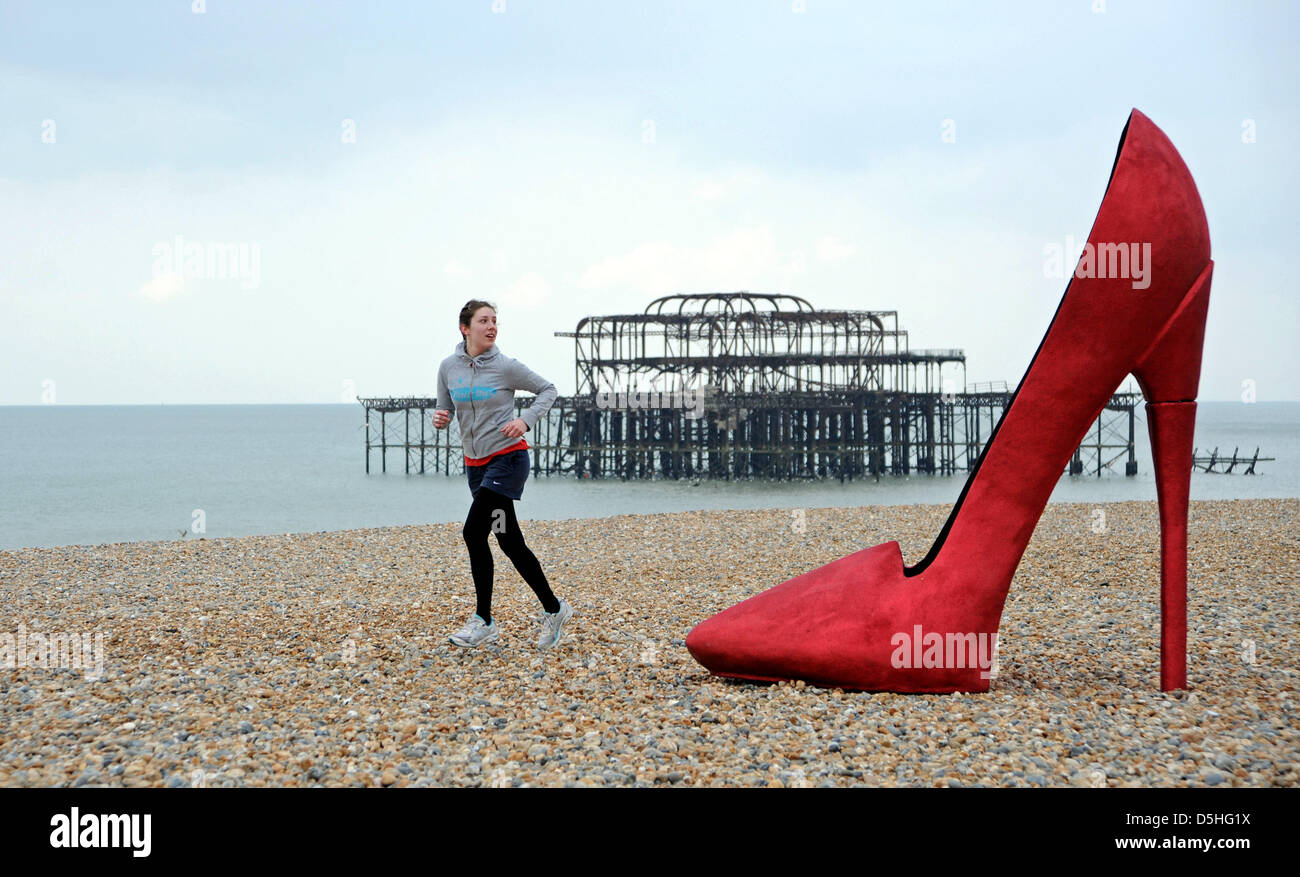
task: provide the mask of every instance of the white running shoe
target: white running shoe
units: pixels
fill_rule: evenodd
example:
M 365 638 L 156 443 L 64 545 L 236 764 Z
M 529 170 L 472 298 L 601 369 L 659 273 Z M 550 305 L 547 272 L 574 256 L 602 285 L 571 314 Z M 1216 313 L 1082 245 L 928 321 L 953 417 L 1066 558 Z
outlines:
M 561 600 L 559 610 L 555 613 L 542 613 L 541 622 L 541 632 L 537 641 L 538 647 L 544 649 L 552 648 L 559 642 L 562 628 L 565 622 L 573 616 L 573 608 L 565 601 Z
M 494 621 L 490 624 L 485 624 L 480 616 L 475 612 L 462 629 L 449 637 L 450 642 L 457 646 L 465 648 L 474 648 L 484 644 L 496 641 L 499 637 L 498 629 Z

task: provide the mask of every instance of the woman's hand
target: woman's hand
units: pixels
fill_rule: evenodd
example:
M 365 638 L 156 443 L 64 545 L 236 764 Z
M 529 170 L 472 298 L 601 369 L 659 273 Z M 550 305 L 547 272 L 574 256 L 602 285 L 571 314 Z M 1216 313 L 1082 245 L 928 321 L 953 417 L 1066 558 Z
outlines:
M 502 426 L 501 432 L 508 437 L 513 438 L 519 438 L 527 431 L 528 427 L 524 420 L 517 418 Z
M 451 416 L 449 410 L 440 409 L 436 409 L 432 419 L 434 427 L 438 429 L 442 429 L 448 426 Z

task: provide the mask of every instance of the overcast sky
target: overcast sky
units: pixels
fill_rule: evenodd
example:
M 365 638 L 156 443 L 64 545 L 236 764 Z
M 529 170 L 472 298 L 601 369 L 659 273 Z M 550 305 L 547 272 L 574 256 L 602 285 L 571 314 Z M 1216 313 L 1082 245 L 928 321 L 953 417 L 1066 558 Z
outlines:
M 1052 3 L 652 2 L 128 2 L 119 5 L 0 0 L 0 404 L 325 403 L 361 395 L 434 395 L 436 366 L 459 341 L 455 314 L 470 296 L 499 302 L 500 348 L 572 392 L 574 342 L 554 337 L 587 315 L 638 312 L 660 294 L 740 290 L 794 293 L 821 307 L 897 310 L 914 347 L 963 347 L 969 381 L 1020 380 L 1066 284 L 1045 272 L 1045 248 L 1087 238 L 1129 109 L 1137 106 L 1168 134 L 1189 165 L 1206 204 L 1216 262 L 1201 399 L 1237 399 L 1251 379 L 1259 401 L 1300 399 L 1294 260 L 1298 198 L 1296 4 L 1082 1 Z M 197 243 L 203 256 L 190 272 L 174 255 Z M 217 256 L 235 255 L 225 278 Z

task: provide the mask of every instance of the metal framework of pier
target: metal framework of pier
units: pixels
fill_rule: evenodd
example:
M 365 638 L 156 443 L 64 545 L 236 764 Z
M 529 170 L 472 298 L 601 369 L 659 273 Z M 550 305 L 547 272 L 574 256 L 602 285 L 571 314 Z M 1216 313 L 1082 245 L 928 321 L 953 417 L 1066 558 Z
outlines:
M 559 398 L 528 435 L 534 474 L 566 474 L 581 477 L 770 479 L 853 478 L 917 474 L 950 474 L 971 470 L 1012 395 L 1006 384 L 965 386 L 965 354 L 959 349 L 911 350 L 896 311 L 818 310 L 801 297 L 737 292 L 666 296 L 650 303 L 643 313 L 584 318 L 573 331 L 555 334 L 575 339 L 575 395 Z M 388 471 L 388 453 L 400 454 L 405 473 L 464 472 L 457 428 L 433 429 L 434 398 L 359 398 L 366 411 L 366 469 L 371 472 L 371 452 L 377 451 L 381 471 Z M 1070 474 L 1103 474 L 1123 461 L 1125 475 L 1136 474 L 1134 443 L 1136 392 L 1114 395 L 1068 465 Z M 516 409 L 525 410 L 532 398 L 516 398 Z

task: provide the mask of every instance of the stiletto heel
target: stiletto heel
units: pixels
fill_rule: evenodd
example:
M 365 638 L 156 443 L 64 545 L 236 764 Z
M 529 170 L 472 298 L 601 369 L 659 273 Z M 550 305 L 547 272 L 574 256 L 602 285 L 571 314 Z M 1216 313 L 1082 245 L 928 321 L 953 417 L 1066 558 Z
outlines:
M 1167 691 L 1186 688 L 1187 572 L 1187 523 L 1197 395 L 1212 273 L 1211 261 L 1134 373 L 1147 399 L 1146 409 L 1157 489 L 1161 536 L 1161 690 Z
M 983 450 L 938 538 L 920 564 L 905 568 L 897 541 L 859 551 L 773 587 L 696 625 L 685 641 L 694 658 L 716 675 L 751 680 L 803 679 L 820 685 L 860 690 L 915 692 L 987 691 L 1002 609 L 1016 568 L 1067 460 L 1127 374 L 1136 375 L 1147 399 L 1162 524 L 1162 689 L 1185 685 L 1186 619 L 1186 527 L 1192 433 L 1211 270 L 1209 232 L 1201 202 L 1189 172 L 1168 138 L 1143 114 L 1134 109 L 1125 128 L 1104 197 L 1085 250 L 1035 356 Z
M 1187 562 L 1187 522 L 1196 402 L 1146 403 L 1157 487 L 1161 540 L 1161 691 L 1186 688 L 1186 650 L 1187 608 L 1186 584 Z

